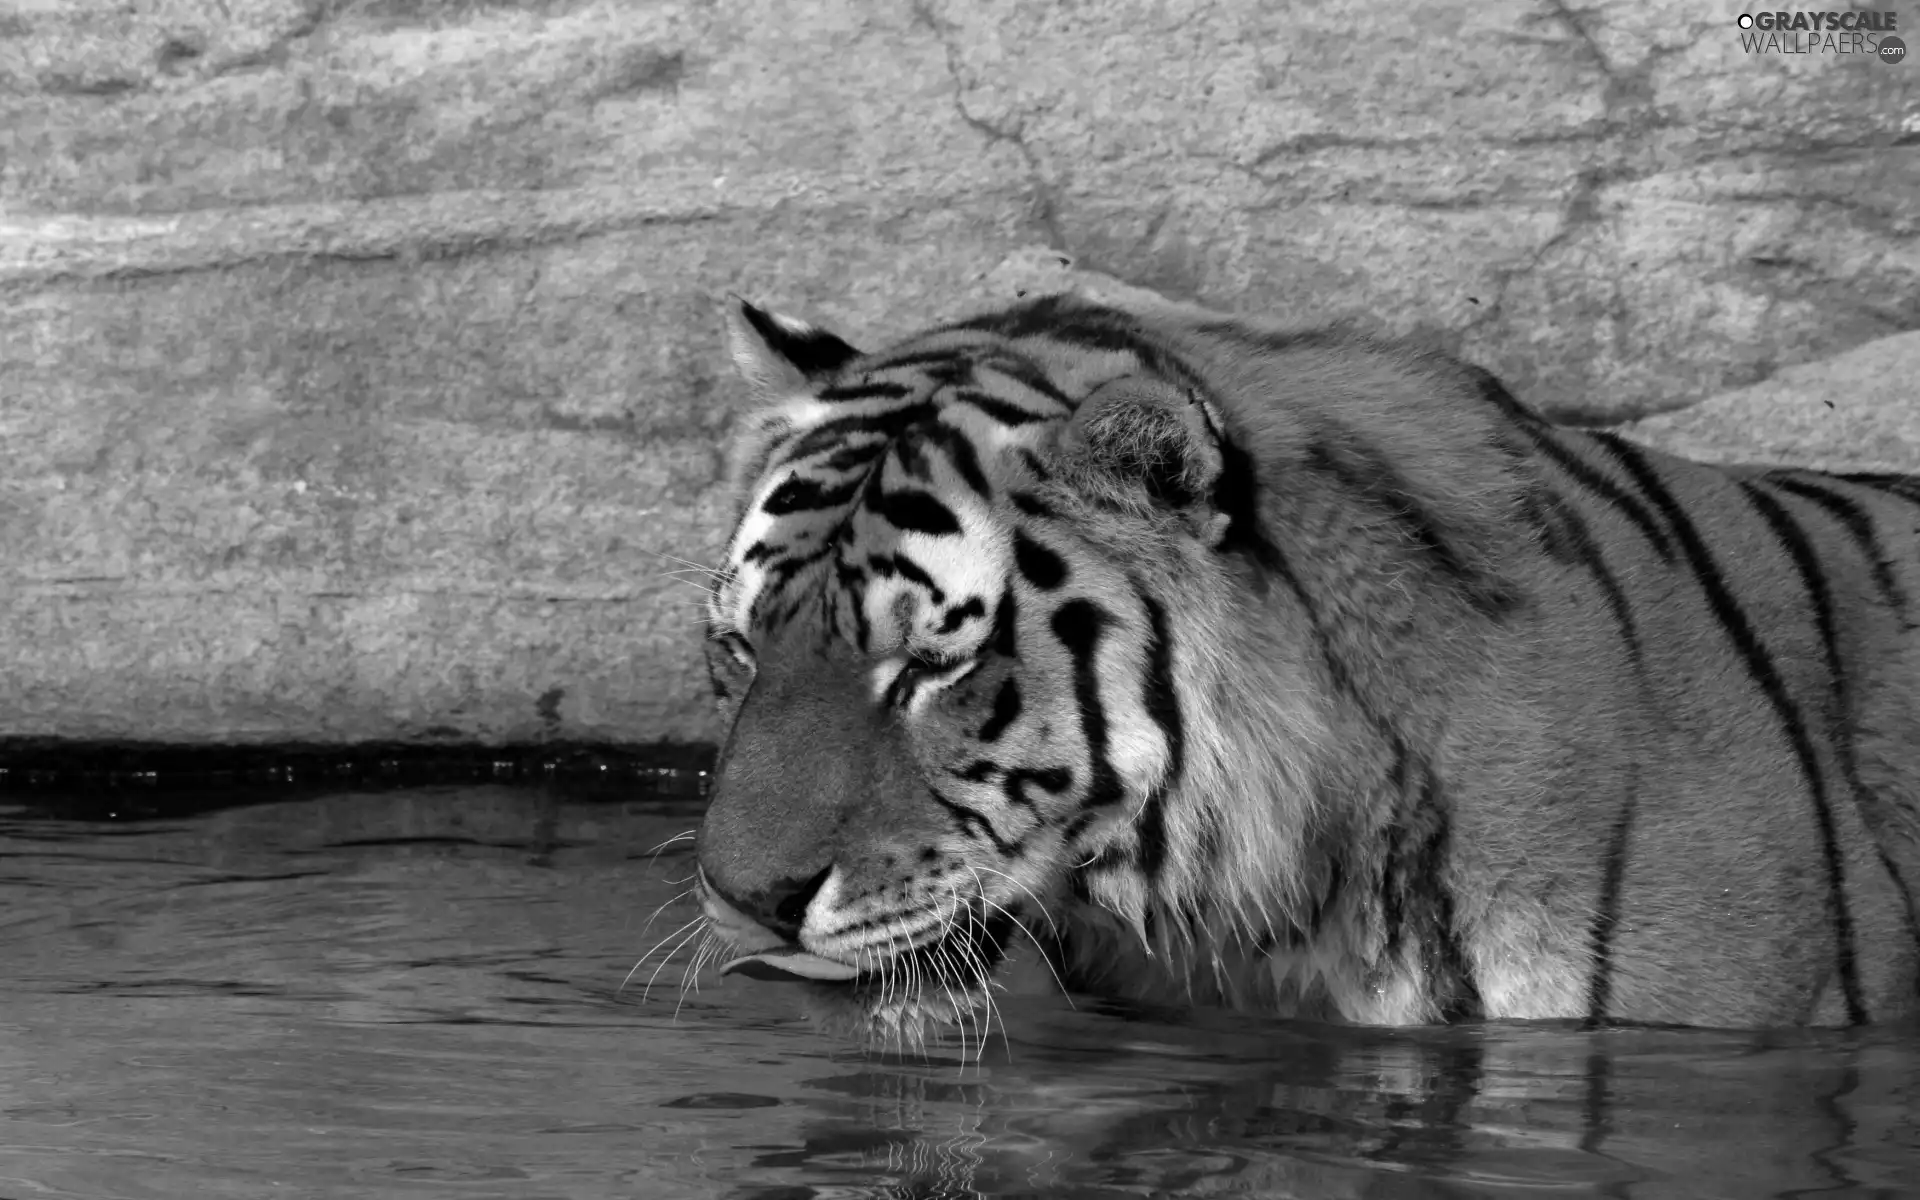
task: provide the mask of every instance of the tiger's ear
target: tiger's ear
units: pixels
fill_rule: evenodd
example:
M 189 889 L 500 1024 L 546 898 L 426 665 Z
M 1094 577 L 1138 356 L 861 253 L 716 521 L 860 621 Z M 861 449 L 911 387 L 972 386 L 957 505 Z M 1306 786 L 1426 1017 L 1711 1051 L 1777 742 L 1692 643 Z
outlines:
M 726 306 L 729 349 L 737 370 L 760 402 L 789 394 L 824 376 L 829 375 L 861 352 L 835 335 L 796 319 L 762 310 L 729 293 Z
M 1061 432 L 1060 449 L 1072 463 L 1107 483 L 1143 490 L 1155 506 L 1180 513 L 1204 543 L 1215 547 L 1224 539 L 1231 518 L 1219 510 L 1215 495 L 1225 465 L 1224 438 L 1218 413 L 1197 395 L 1158 379 L 1130 375 L 1099 386 L 1083 400 Z

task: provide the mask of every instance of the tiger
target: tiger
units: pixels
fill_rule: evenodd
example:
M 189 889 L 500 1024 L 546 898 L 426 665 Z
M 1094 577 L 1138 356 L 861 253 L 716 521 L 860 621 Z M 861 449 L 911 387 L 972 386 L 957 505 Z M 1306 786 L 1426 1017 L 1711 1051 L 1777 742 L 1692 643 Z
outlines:
M 1064 991 L 1111 1001 L 1369 1026 L 1516 1020 L 1757 1028 L 1890 1021 L 1920 1005 L 1920 477 L 1691 462 L 1606 429 L 1554 425 L 1485 370 L 1439 349 L 1343 324 L 1304 330 L 1177 304 L 1115 304 L 1072 294 L 1035 296 L 865 352 L 824 328 L 728 297 L 728 348 L 750 399 L 725 454 L 738 512 L 704 602 L 706 657 L 724 735 L 694 853 L 700 914 L 727 973 L 797 984 L 825 1028 L 871 1042 L 910 1042 L 988 1022 L 1011 962 L 1041 962 Z

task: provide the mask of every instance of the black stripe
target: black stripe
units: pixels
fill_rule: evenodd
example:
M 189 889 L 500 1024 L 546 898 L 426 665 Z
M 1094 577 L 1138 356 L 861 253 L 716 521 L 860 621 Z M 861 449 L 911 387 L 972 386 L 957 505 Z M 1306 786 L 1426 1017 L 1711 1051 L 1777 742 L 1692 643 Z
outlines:
M 1137 353 L 1144 342 L 1144 331 L 1139 320 L 1116 309 L 1082 303 L 1070 310 L 1060 308 L 1048 322 L 1028 325 L 1019 332 L 1006 332 L 1007 338 L 1038 338 L 1079 349 L 1096 349 L 1110 353 Z
M 1298 573 L 1277 546 L 1268 543 L 1268 560 L 1263 564 L 1286 585 L 1305 616 L 1316 649 L 1334 688 L 1356 706 L 1371 727 L 1390 742 L 1398 738 L 1391 724 L 1359 690 L 1354 670 L 1339 653 L 1316 602 L 1308 592 Z
M 1015 564 L 1019 573 L 1029 584 L 1043 591 L 1055 591 L 1068 579 L 1068 568 L 1064 559 L 1048 547 L 1031 539 L 1023 530 L 1016 528 L 1013 536 Z
M 1228 436 L 1223 428 L 1219 433 L 1218 449 L 1222 457 L 1222 470 L 1215 484 L 1212 502 L 1216 510 L 1229 518 L 1228 525 L 1218 549 L 1223 554 L 1241 553 L 1258 565 L 1271 567 L 1281 559 L 1280 552 L 1264 531 L 1260 519 L 1260 482 L 1257 466 L 1251 455 Z
M 1650 512 L 1636 499 L 1562 445 L 1546 427 L 1521 423 L 1519 427 L 1549 459 L 1574 481 L 1615 508 L 1639 530 L 1666 563 L 1674 562 L 1674 551 L 1670 541 Z M 1608 435 L 1596 433 L 1575 433 L 1580 437 L 1604 446 L 1609 445 Z
M 876 383 L 863 380 L 859 385 L 830 386 L 813 393 L 817 399 L 828 402 L 844 402 L 871 399 L 900 399 L 912 394 L 912 389 L 906 385 L 882 382 Z
M 1004 588 L 996 609 L 992 646 L 994 653 L 1009 658 L 1017 657 L 1017 606 L 1010 588 Z
M 986 615 L 986 608 L 983 600 L 975 595 L 962 603 L 947 609 L 937 630 L 941 634 L 950 634 L 958 630 L 966 621 L 981 618 Z
M 937 409 L 929 404 L 917 403 L 872 413 L 854 414 L 825 421 L 808 429 L 786 451 L 782 461 L 790 463 L 830 449 L 839 449 L 848 438 L 867 436 L 883 440 L 892 439 L 914 424 L 937 417 Z
M 861 598 L 867 576 L 866 571 L 846 560 L 843 547 L 836 547 L 834 570 L 835 581 L 839 586 L 834 598 L 844 602 L 851 611 L 855 625 L 855 645 L 862 654 L 868 653 L 870 647 L 871 630 Z
M 875 488 L 867 505 L 867 510 L 888 521 L 901 530 L 943 536 L 960 534 L 961 526 L 953 511 L 931 493 L 917 489 L 896 489 Z
M 1402 881 L 1404 870 L 1400 863 L 1403 819 L 1397 810 L 1403 806 L 1408 752 L 1404 744 L 1396 739 L 1394 747 L 1395 758 L 1389 774 L 1394 790 L 1395 820 L 1387 829 L 1392 842 L 1381 868 L 1379 883 L 1379 901 L 1382 915 L 1383 937 L 1383 958 L 1391 964 L 1396 960 L 1405 935 L 1406 918 Z
M 921 434 L 926 427 L 924 425 L 904 432 L 889 445 L 890 453 L 904 475 L 920 483 L 931 483 L 932 468 L 926 454 Z M 848 452 L 840 450 L 834 457 L 840 457 Z
M 1137 829 L 1139 864 L 1150 884 L 1157 881 L 1167 859 L 1167 842 L 1164 811 L 1167 793 L 1180 785 L 1184 771 L 1184 737 L 1183 718 L 1174 676 L 1172 637 L 1165 608 L 1156 599 L 1145 594 L 1137 580 L 1132 581 L 1136 591 L 1140 591 L 1149 622 L 1148 667 L 1144 680 L 1143 708 L 1159 728 L 1168 749 L 1168 766 L 1143 806 Z
M 1014 491 L 1009 496 L 1016 508 L 1027 516 L 1044 519 L 1053 519 L 1057 517 L 1055 510 L 1047 503 L 1030 492 Z
M 1807 787 L 1821 841 L 1828 883 L 1828 913 L 1833 926 L 1837 960 L 1850 1023 L 1864 1022 L 1855 958 L 1853 924 L 1844 889 L 1844 868 L 1825 784 L 1806 724 L 1777 670 L 1771 656 L 1729 588 L 1700 535 L 1639 448 L 1618 438 L 1609 438 L 1610 448 L 1637 485 L 1664 517 L 1708 599 L 1713 614 L 1740 653 L 1750 677 L 1768 699 L 1793 748 Z
M 1567 516 L 1571 513 L 1571 505 L 1541 482 L 1535 481 L 1517 494 L 1518 508 L 1516 514 L 1519 520 L 1533 530 L 1544 553 L 1557 564 L 1568 566 L 1586 566 L 1569 532 Z
M 1543 420 L 1537 413 L 1514 397 L 1501 380 L 1489 370 L 1470 363 L 1460 362 L 1460 366 L 1473 384 L 1477 395 L 1500 411 L 1507 419 L 1518 425 L 1529 426 L 1544 424 Z
M 911 559 L 900 553 L 870 555 L 867 561 L 867 569 L 877 578 L 903 578 L 925 589 L 934 604 L 943 606 L 946 601 L 945 593 L 937 584 L 933 577 Z
M 1053 478 L 1053 469 L 1047 461 L 1028 447 L 1017 447 L 1015 453 L 1019 460 L 1036 480 L 1044 482 Z
M 777 630 L 793 622 L 807 603 L 810 597 L 803 593 L 792 598 L 784 608 L 777 613 L 770 613 L 765 625 L 771 630 Z
M 883 440 L 869 440 L 842 445 L 824 458 L 812 463 L 813 469 L 844 474 L 863 473 L 876 463 L 889 444 Z
M 780 457 L 777 465 L 787 467 L 810 467 L 817 471 L 843 474 L 864 473 L 876 463 L 889 445 L 888 437 L 872 431 L 838 431 L 827 437 L 815 439 L 816 429 L 790 445 Z M 763 468 L 756 478 L 763 477 L 771 468 L 763 464 Z
M 1162 365 L 1169 357 L 1168 351 L 1150 340 L 1137 320 L 1129 316 L 1110 311 L 1098 313 L 1084 313 L 1044 331 L 1042 336 L 1051 341 L 1081 349 L 1109 353 L 1130 353 L 1151 373 L 1167 375 L 1176 382 L 1184 382 L 1179 372 L 1161 370 Z
M 975 831 L 985 836 L 1004 857 L 1018 857 L 1021 852 L 1021 840 L 1010 842 L 1002 839 L 992 824 L 983 814 L 969 806 L 950 800 L 937 789 L 929 787 L 927 792 L 937 804 L 951 815 L 957 828 L 964 834 Z
M 1156 374 L 1182 388 L 1205 392 L 1205 383 L 1186 361 L 1153 339 L 1138 317 L 1072 297 L 1048 296 L 961 323 L 953 328 L 981 330 L 1009 338 L 1042 338 L 1066 346 L 1104 352 L 1132 353 L 1149 373 Z
M 1792 561 L 1807 593 L 1828 668 L 1830 699 L 1836 706 L 1844 703 L 1844 685 L 1835 627 L 1831 592 L 1826 583 L 1824 569 L 1800 525 L 1777 500 L 1751 482 L 1742 481 L 1739 488 L 1767 524 Z M 1841 973 L 1850 1022 L 1857 1024 L 1865 1020 L 1857 980 L 1853 977 L 1851 916 L 1844 894 L 1843 861 L 1829 804 L 1822 793 L 1818 798 L 1819 825 L 1828 865 L 1830 900 L 1842 962 Z M 1837 707 L 1828 718 L 1835 751 L 1859 803 L 1858 773 L 1848 770 L 1845 760 L 1850 758 L 1850 738 L 1836 725 L 1841 711 Z
M 1123 872 L 1132 870 L 1134 866 L 1134 858 L 1131 845 L 1116 840 L 1110 842 L 1094 859 L 1082 868 L 1083 873 Z
M 1065 829 L 1062 840 L 1064 846 L 1074 847 L 1078 839 L 1099 817 L 1098 812 L 1082 811 L 1075 816 Z M 1091 900 L 1086 887 L 1085 869 L 1074 871 L 1069 877 L 1069 886 L 1075 898 L 1084 902 Z
M 1333 331 L 1324 329 L 1288 330 L 1264 330 L 1247 326 L 1237 321 L 1226 320 L 1201 323 L 1195 327 L 1197 332 L 1267 353 L 1280 353 L 1294 350 L 1337 345 L 1341 339 Z
M 1828 735 L 1853 800 L 1856 811 L 1868 830 L 1879 860 L 1902 897 L 1909 936 L 1920 946 L 1920 910 L 1916 906 L 1913 892 L 1879 835 L 1875 811 L 1879 802 L 1859 774 L 1857 750 L 1849 724 L 1851 710 L 1848 678 L 1839 647 L 1831 593 L 1824 570 L 1798 521 L 1758 485 L 1770 482 L 1778 485 L 1784 481 L 1768 479 L 1743 482 L 1740 486 L 1793 558 L 1803 587 L 1807 591 L 1822 645 L 1829 683 L 1827 714 Z
M 1451 848 L 1451 819 L 1437 779 L 1429 766 L 1419 764 L 1420 783 L 1410 809 L 1393 828 L 1393 839 L 1384 868 L 1382 898 L 1388 957 L 1395 958 L 1404 935 L 1410 934 L 1418 940 L 1429 998 L 1437 1005 L 1442 1022 L 1477 1019 L 1483 1012 L 1481 997 L 1456 923 L 1454 896 L 1445 876 Z M 1406 777 L 1410 767 L 1398 764 L 1397 772 Z M 1403 746 L 1397 764 L 1409 762 Z
M 1046 791 L 1057 794 L 1069 788 L 1073 781 L 1073 772 L 1064 766 L 1032 769 L 1016 769 L 1007 771 L 1002 781 L 1002 789 L 1009 803 L 1033 810 L 1035 806 L 1033 801 L 1026 795 L 1025 788 L 1028 783 L 1037 784 Z
M 840 626 L 836 601 L 837 590 L 831 587 L 822 587 L 815 593 L 820 616 L 816 646 L 819 653 L 828 654 L 835 643 L 844 639 Z M 838 564 L 836 560 L 834 573 L 838 576 Z
M 1398 523 L 1406 537 L 1452 587 L 1465 596 L 1471 606 L 1484 615 L 1498 619 L 1511 613 L 1522 604 L 1520 596 L 1504 581 L 1471 565 L 1456 544 L 1442 532 L 1440 521 L 1423 506 L 1411 485 L 1383 454 L 1342 430 L 1336 434 L 1336 440 L 1317 440 L 1305 449 L 1304 465 L 1330 477 L 1349 494 Z
M 851 501 L 861 485 L 861 480 L 843 481 L 830 485 L 809 477 L 794 475 L 777 487 L 761 505 L 762 511 L 770 516 L 779 516 L 795 513 L 842 507 Z
M 1822 643 L 1832 686 L 1843 686 L 1831 592 L 1826 582 L 1824 569 L 1801 527 L 1776 499 L 1749 480 L 1737 484 L 1748 500 L 1763 518 L 1794 564 L 1803 587 L 1807 592 L 1816 627 Z
M 1850 473 L 1837 476 L 1850 483 L 1870 488 L 1916 505 L 1920 505 L 1920 477 L 1887 473 Z
M 771 582 L 764 587 L 761 595 L 755 598 L 755 608 L 772 592 L 776 592 L 790 582 L 795 575 L 825 559 L 830 551 L 826 548 L 803 554 L 793 554 L 770 563 L 764 568 Z
M 1548 489 L 1543 491 L 1545 509 L 1557 523 L 1557 531 L 1564 540 L 1564 547 L 1578 564 L 1584 567 L 1600 588 L 1623 641 L 1635 672 L 1643 677 L 1645 673 L 1644 655 L 1635 619 L 1623 587 L 1608 565 L 1588 526 L 1575 509 L 1555 492 Z
M 890 710 L 906 706 L 911 700 L 919 679 L 918 673 L 910 665 L 895 674 L 883 692 L 880 702 L 883 707 Z
M 1602 884 L 1590 933 L 1593 972 L 1589 979 L 1587 1025 L 1591 1027 L 1607 1022 L 1612 997 L 1613 959 L 1613 940 L 1618 923 L 1629 841 L 1637 806 L 1638 772 L 1630 768 L 1628 789 L 1616 818 L 1604 861 Z
M 727 686 L 729 679 L 746 669 L 741 659 L 752 661 L 750 644 L 737 634 L 718 631 L 709 625 L 707 643 L 703 657 L 712 689 L 717 697 L 727 699 L 733 696 L 733 689 Z M 722 668 L 716 665 L 721 659 L 727 664 Z
M 969 355 L 976 347 L 952 347 L 938 350 L 914 351 L 871 360 L 862 366 L 865 373 L 876 374 L 899 369 L 917 368 L 923 374 L 943 382 L 955 382 L 957 373 L 961 378 L 971 372 L 972 366 Z
M 1004 679 L 996 695 L 992 712 L 976 735 L 981 742 L 991 743 L 997 741 L 1019 716 L 1022 708 L 1021 693 L 1016 679 L 1010 676 Z
M 1009 401 L 989 395 L 976 389 L 963 389 L 954 393 L 948 403 L 964 403 L 979 410 L 1003 426 L 1013 427 L 1060 419 L 1061 413 L 1037 413 Z
M 1879 542 L 1871 514 L 1852 499 L 1829 490 L 1814 479 L 1771 472 L 1761 478 L 1766 484 L 1801 497 L 1821 507 L 1849 533 L 1868 563 L 1874 580 L 1887 606 L 1904 618 L 1907 602 L 1895 578 L 1884 548 Z
M 1071 411 L 1076 404 L 1052 382 L 1039 367 L 1028 361 L 1009 354 L 996 353 L 983 358 L 982 365 L 1058 405 L 1065 411 Z
M 923 438 L 943 451 L 955 471 L 972 491 L 981 497 L 990 497 L 992 490 L 982 468 L 974 443 L 964 432 L 942 421 L 927 422 L 918 428 Z
M 1055 637 L 1066 647 L 1073 661 L 1074 690 L 1089 768 L 1088 788 L 1080 803 L 1084 810 L 1110 806 L 1124 799 L 1124 790 L 1108 754 L 1108 719 L 1100 697 L 1097 659 L 1099 644 L 1113 618 L 1104 608 L 1089 600 L 1080 597 L 1064 604 L 1054 615 L 1050 624 Z
M 951 324 L 944 329 L 984 332 L 1011 339 L 1054 333 L 1062 324 L 1083 315 L 1110 311 L 1075 297 L 1056 294 L 1036 298 L 995 312 L 983 314 Z

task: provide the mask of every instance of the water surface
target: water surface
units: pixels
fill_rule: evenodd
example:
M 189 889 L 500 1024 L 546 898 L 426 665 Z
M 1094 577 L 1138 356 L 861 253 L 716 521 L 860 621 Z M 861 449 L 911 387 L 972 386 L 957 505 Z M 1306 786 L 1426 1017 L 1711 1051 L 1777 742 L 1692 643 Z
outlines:
M 1236 1194 L 1269 1197 L 1711 1197 L 1920 1195 L 1920 1037 L 1913 1029 L 1773 1034 L 1507 1026 L 1386 1032 L 1141 1011 L 1044 998 L 1009 998 L 985 1061 L 963 1064 L 954 1044 L 912 1057 L 861 1054 L 812 1033 L 781 986 L 734 979 L 681 990 L 690 949 L 671 936 L 622 989 L 639 956 L 694 915 L 678 896 L 691 869 L 686 842 L 648 852 L 698 822 L 697 787 L 620 786 L 475 784 L 278 798 L 181 817 L 133 819 L 154 806 L 100 802 L 51 810 L 34 797 L 0 796 L 0 1198 L 371 1197 L 1126 1197 Z

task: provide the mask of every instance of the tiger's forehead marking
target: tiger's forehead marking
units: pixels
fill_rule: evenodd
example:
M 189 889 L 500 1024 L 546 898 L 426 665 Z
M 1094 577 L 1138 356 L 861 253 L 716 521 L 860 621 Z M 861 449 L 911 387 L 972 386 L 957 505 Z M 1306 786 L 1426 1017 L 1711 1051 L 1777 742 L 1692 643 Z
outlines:
M 850 382 L 790 397 L 771 410 L 779 433 L 727 550 L 728 579 L 713 595 L 709 613 L 716 625 L 742 632 L 751 627 L 761 597 L 816 569 L 851 566 L 863 581 L 861 603 L 869 631 L 891 645 L 917 636 L 935 643 L 967 635 L 965 629 L 938 629 L 954 617 L 949 607 L 976 598 L 989 610 L 1011 565 L 1010 533 L 994 515 L 995 476 L 1004 472 L 1009 450 L 1043 446 L 1074 405 L 1036 366 L 994 344 L 964 344 L 932 348 L 909 346 L 875 363 Z M 921 629 L 903 629 L 895 614 L 902 593 L 911 593 Z M 910 570 L 865 572 L 866 559 L 877 552 L 912 565 Z
M 942 488 L 938 499 L 956 518 L 958 531 L 943 535 L 895 527 L 891 532 L 891 554 L 906 559 L 920 569 L 918 578 L 903 572 L 871 573 L 859 595 L 873 643 L 878 647 L 910 643 L 918 650 L 954 650 L 983 640 L 992 601 L 998 596 L 1011 564 L 1011 534 L 992 513 L 990 498 L 957 488 Z M 883 539 L 875 536 L 868 544 L 878 549 Z M 873 520 L 863 512 L 856 519 Z

